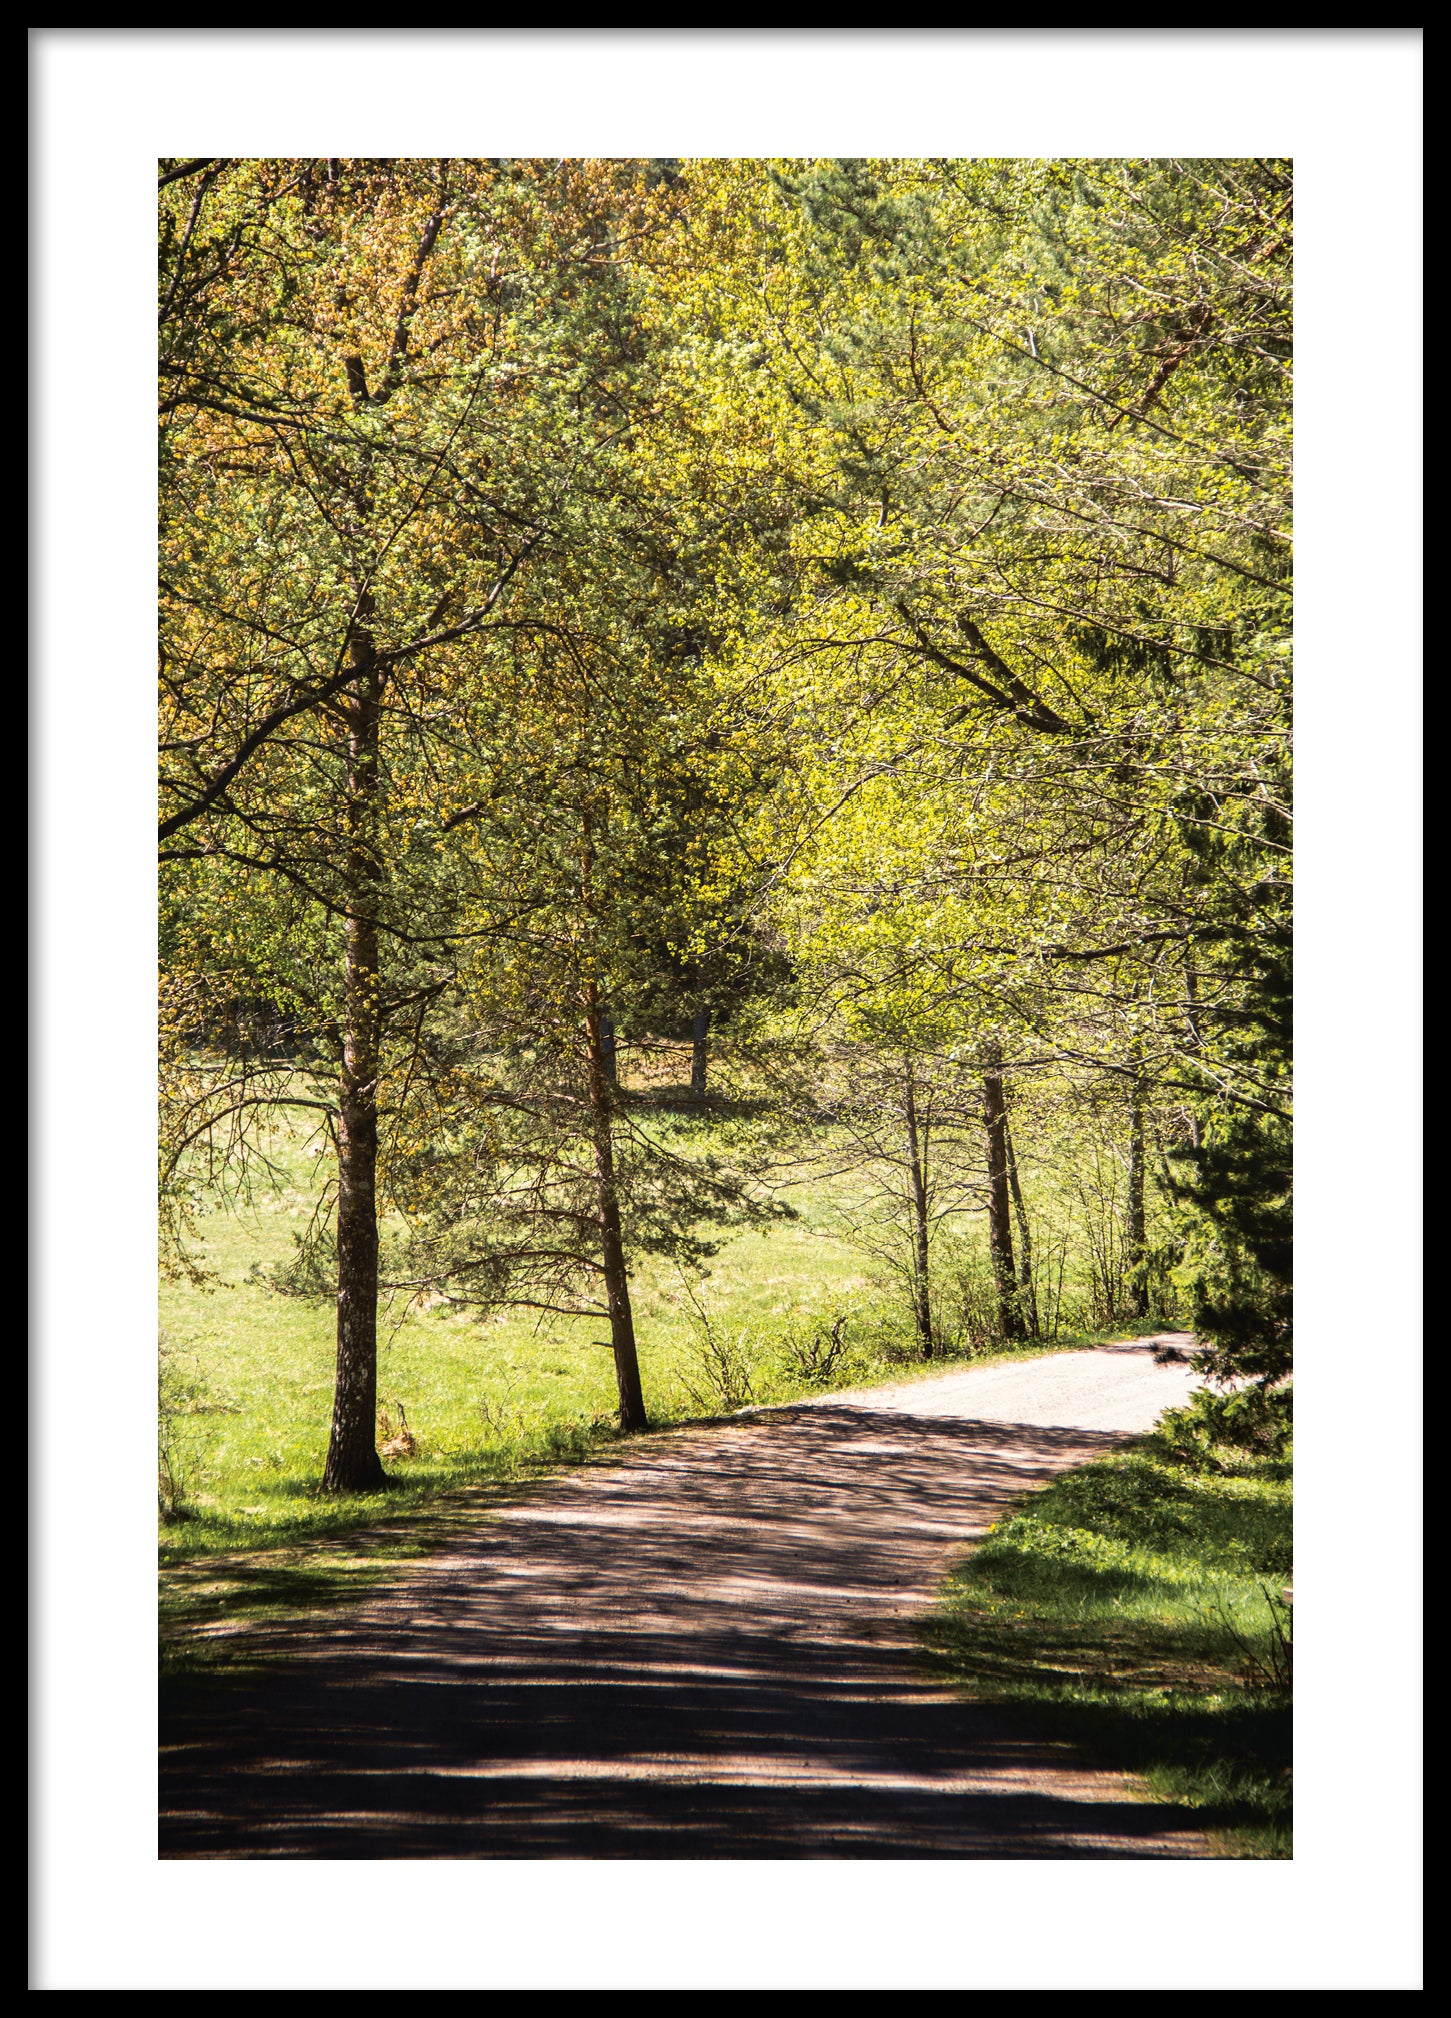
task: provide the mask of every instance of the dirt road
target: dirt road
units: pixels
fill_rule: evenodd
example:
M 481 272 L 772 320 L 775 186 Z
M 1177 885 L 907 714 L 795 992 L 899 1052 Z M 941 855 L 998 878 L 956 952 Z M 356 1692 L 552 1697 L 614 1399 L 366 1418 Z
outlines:
M 314 1623 L 292 1658 L 242 1689 L 207 1690 L 163 1735 L 161 1854 L 166 1857 L 437 1858 L 1095 1858 L 1204 1856 L 1209 1846 L 1174 1813 L 1134 1798 L 1126 1783 L 936 1687 L 924 1675 L 909 1623 L 929 1602 L 954 1553 L 1035 1485 L 1146 1428 L 1193 1385 L 1187 1365 L 1156 1365 L 1149 1340 L 825 1398 L 639 1442 L 624 1463 L 559 1475 L 520 1503 L 464 1526 L 388 1595 Z

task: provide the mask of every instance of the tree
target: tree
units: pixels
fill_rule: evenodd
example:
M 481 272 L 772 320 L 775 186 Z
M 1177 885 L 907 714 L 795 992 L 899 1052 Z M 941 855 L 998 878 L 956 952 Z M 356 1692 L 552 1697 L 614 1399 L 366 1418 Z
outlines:
M 702 1228 L 777 1216 L 780 1209 L 755 1186 L 763 1156 L 751 1146 L 750 1101 L 718 1097 L 708 1118 L 671 1081 L 640 1074 L 653 1049 L 634 1019 L 659 987 L 658 947 L 686 944 L 702 900 L 691 864 L 710 861 L 713 825 L 749 786 L 712 683 L 652 657 L 651 593 L 642 583 L 632 605 L 617 575 L 613 599 L 602 607 L 591 572 L 582 573 L 574 598 L 558 595 L 550 629 L 493 648 L 487 689 L 497 720 L 479 739 L 497 750 L 501 784 L 482 792 L 460 834 L 468 903 L 512 925 L 469 935 L 451 999 L 455 1022 L 422 1041 L 408 1141 L 390 1156 L 391 1179 L 414 1224 L 396 1264 L 407 1287 L 443 1292 L 462 1308 L 520 1303 L 555 1315 L 608 1317 L 624 1429 L 646 1427 L 629 1283 L 631 1259 L 651 1251 L 691 1265 L 714 1250 Z M 625 1034 L 617 1070 L 607 1057 L 605 1004 Z M 686 819 L 689 851 L 670 845 Z M 734 1133 L 734 1161 L 718 1146 Z
M 762 282 L 757 325 L 781 384 L 799 499 L 796 599 L 762 625 L 756 648 L 833 719 L 816 804 L 837 807 L 888 771 L 936 801 L 977 791 L 971 820 L 915 816 L 918 863 L 895 870 L 896 904 L 915 886 L 918 930 L 904 948 L 898 978 L 941 1001 L 956 989 L 967 1026 L 989 995 L 1009 1002 L 1044 1048 L 1170 1097 L 1212 1085 L 1242 1113 L 1283 1106 L 1279 1062 L 1243 1042 L 1278 960 L 1271 932 L 1243 929 L 1235 857 L 1204 844 L 1241 827 L 1237 805 L 1285 813 L 1288 722 L 1290 174 L 1282 161 L 1175 162 L 846 162 L 775 165 L 795 258 L 789 279 Z M 1128 1242 L 1142 1304 L 1144 1163 L 1130 1099 Z M 999 1186 L 995 1251 L 1006 1291 L 1011 1221 Z M 1265 833 L 1261 850 L 1280 893 L 1288 833 Z
M 482 641 L 494 631 L 547 631 L 558 572 L 591 536 L 592 471 L 617 434 L 633 366 L 607 310 L 619 230 L 647 229 L 653 196 L 632 164 L 420 162 L 236 163 L 197 190 L 225 213 L 211 236 L 229 249 L 190 292 L 171 283 L 198 256 L 196 220 L 179 232 L 168 220 L 185 177 L 163 185 L 166 307 L 194 303 L 180 388 L 164 398 L 162 851 L 167 944 L 175 986 L 198 974 L 297 1017 L 338 1077 L 330 1122 L 337 1155 L 338 1376 L 325 1485 L 355 1491 L 383 1482 L 374 1442 L 380 1127 L 397 1123 L 422 1025 L 456 971 L 462 895 L 435 845 L 457 829 L 478 764 L 468 738 Z M 189 1100 L 172 1170 L 202 1141 L 212 1153 L 239 1116 L 259 1121 L 284 1097 L 274 1078 L 218 1073 L 207 1097 Z M 499 928 L 472 911 L 468 932 Z M 207 361 L 225 351 L 226 379 Z
M 1195 885 L 1215 914 L 1217 928 L 1195 973 L 1191 1000 L 1212 999 L 1211 1015 L 1192 1014 L 1189 1028 L 1192 1132 L 1175 1155 L 1185 1199 L 1196 1215 L 1188 1265 L 1196 1331 L 1204 1345 L 1198 1367 L 1220 1383 L 1248 1379 L 1267 1389 L 1287 1378 L 1292 1366 L 1292 1143 L 1289 1095 L 1292 1033 L 1291 952 L 1286 864 L 1288 822 L 1283 781 L 1272 793 L 1258 780 L 1243 780 L 1237 789 L 1185 808 L 1186 834 L 1199 866 Z

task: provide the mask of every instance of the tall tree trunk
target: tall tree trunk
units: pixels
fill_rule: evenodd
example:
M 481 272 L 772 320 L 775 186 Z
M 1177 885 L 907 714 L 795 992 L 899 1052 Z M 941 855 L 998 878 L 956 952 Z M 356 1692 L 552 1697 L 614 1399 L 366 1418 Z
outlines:
M 919 1123 L 912 1068 L 909 1060 L 906 1066 L 904 1090 L 905 1149 L 910 1176 L 912 1214 L 913 1258 L 912 1286 L 915 1321 L 924 1359 L 934 1356 L 934 1338 L 931 1315 L 925 1142 Z
M 605 1279 L 622 1428 L 630 1432 L 649 1427 L 643 1399 L 623 1245 L 613 1154 L 611 1083 L 606 1064 L 605 1037 L 596 984 L 591 981 L 585 987 L 585 1012 L 588 1064 L 588 1091 L 596 1169 L 602 1267 Z
M 613 1019 L 608 1014 L 601 1012 L 599 1020 L 602 1061 L 606 1078 L 611 1086 L 618 1085 L 617 1041 Z
M 1040 1329 L 1033 1274 L 1033 1259 L 1030 1227 L 1020 1186 L 1011 1128 L 1005 1117 L 1004 1136 L 1009 1187 L 1019 1234 L 1018 1279 L 1021 1312 L 1025 1326 L 1031 1336 L 1037 1339 Z
M 994 1040 L 986 1046 L 984 1077 L 984 1118 L 987 1148 L 989 1243 L 998 1305 L 1000 1334 L 1007 1340 L 1021 1339 L 1024 1328 L 1018 1302 L 1018 1290 L 1015 1274 L 1008 1175 L 1007 1128 L 1000 1046 Z
M 1145 1090 L 1141 1074 L 1136 1069 L 1131 1085 L 1128 1190 L 1126 1214 L 1126 1241 L 1129 1283 L 1129 1308 L 1135 1318 L 1144 1318 L 1149 1309 L 1145 1195 Z
M 700 1007 L 694 1015 L 692 1033 L 691 1098 L 696 1101 L 702 1101 L 706 1098 L 707 1078 L 707 1040 L 710 1018 L 709 1007 Z
M 338 1255 L 337 1332 L 335 1401 L 323 1485 L 330 1492 L 377 1490 L 388 1483 L 376 1449 L 378 1235 L 376 1193 L 378 1079 L 381 1049 L 381 980 L 378 938 L 380 869 L 376 844 L 381 677 L 373 663 L 372 639 L 363 637 L 354 645 L 354 656 L 366 670 L 355 697 L 347 704 L 348 748 L 344 1027 L 339 1106 L 337 1239 Z

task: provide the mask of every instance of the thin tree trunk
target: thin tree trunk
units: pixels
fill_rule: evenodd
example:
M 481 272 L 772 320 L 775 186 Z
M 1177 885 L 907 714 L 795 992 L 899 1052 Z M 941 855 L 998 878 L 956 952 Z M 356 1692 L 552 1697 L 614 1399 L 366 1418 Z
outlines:
M 694 1015 L 692 1033 L 691 1098 L 696 1101 L 702 1101 L 706 1098 L 707 1080 L 707 1040 L 710 1018 L 709 1007 L 700 1007 Z
M 613 1021 L 603 1012 L 598 981 L 592 977 L 585 980 L 582 992 L 586 1043 L 587 1093 L 595 1160 L 602 1271 L 604 1275 L 619 1398 L 621 1429 L 635 1432 L 649 1427 L 644 1405 L 624 1252 L 613 1150 L 612 1120 L 615 1093 Z M 593 923 L 593 871 L 595 855 L 591 821 L 586 813 L 581 858 L 581 903 L 585 918 Z
M 986 1047 L 984 1078 L 984 1116 L 987 1150 L 989 1243 L 998 1305 L 1000 1334 L 1007 1340 L 1018 1340 L 1024 1335 L 1015 1276 L 1007 1156 L 1007 1122 L 999 1046 L 995 1040 Z
M 934 1339 L 931 1314 L 925 1144 L 920 1133 L 912 1069 L 908 1061 L 905 1077 L 904 1092 L 905 1147 L 911 1186 L 913 1249 L 912 1289 L 915 1320 L 924 1359 L 933 1357 Z
M 323 1483 L 325 1491 L 370 1491 L 388 1483 L 376 1447 L 378 1238 L 377 1209 L 378 1088 L 383 1032 L 379 946 L 379 915 L 382 875 L 377 829 L 381 784 L 379 764 L 381 705 L 386 675 L 377 664 L 373 596 L 365 581 L 359 599 L 349 653 L 359 675 L 356 690 L 342 705 L 348 733 L 346 821 L 343 1048 L 339 1103 L 337 1243 L 338 1247 L 337 1360 L 334 1410 Z M 355 413 L 387 400 L 399 385 L 408 350 L 408 329 L 423 271 L 445 218 L 447 166 L 440 173 L 439 208 L 426 224 L 404 292 L 391 351 L 381 383 L 370 393 L 362 360 L 353 354 L 342 359 Z M 372 518 L 371 452 L 365 450 L 358 466 L 352 501 L 360 524 Z
M 378 766 L 381 677 L 372 664 L 372 639 L 364 637 L 354 646 L 355 656 L 367 671 L 347 709 L 348 761 L 344 1022 L 339 1106 L 337 1239 L 338 1253 L 337 1334 L 335 1401 L 323 1485 L 330 1492 L 377 1490 L 388 1483 L 376 1449 L 378 1235 L 376 1193 L 378 1075 L 381 1049 L 381 980 L 378 939 L 379 866 L 374 830 L 379 784 Z
M 618 1082 L 617 1042 L 614 1023 L 610 1016 L 602 1012 L 599 1019 L 603 1068 L 609 1084 L 614 1087 Z
M 605 1281 L 620 1406 L 620 1426 L 629 1432 L 649 1428 L 643 1398 L 623 1244 L 613 1153 L 610 1083 L 606 1067 L 604 1034 L 596 984 L 590 981 L 585 987 L 585 1014 L 588 1063 L 588 1091 L 596 1169 L 602 1264 Z
M 1126 1242 L 1129 1284 L 1129 1308 L 1135 1318 L 1144 1318 L 1149 1311 L 1145 1194 L 1145 1091 L 1141 1075 L 1136 1071 L 1131 1086 L 1128 1192 L 1126 1215 Z
M 1004 1134 L 1008 1182 L 1019 1235 L 1018 1278 L 1021 1313 L 1030 1336 L 1037 1338 L 1040 1332 L 1033 1273 L 1033 1257 L 1030 1228 L 1020 1185 L 1011 1128 L 1005 1117 Z

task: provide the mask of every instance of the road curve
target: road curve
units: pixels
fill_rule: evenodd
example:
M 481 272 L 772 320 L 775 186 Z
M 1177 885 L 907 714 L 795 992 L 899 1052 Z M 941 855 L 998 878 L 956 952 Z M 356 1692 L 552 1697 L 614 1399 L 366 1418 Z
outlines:
M 1127 1782 L 930 1683 L 910 1629 L 957 1551 L 1027 1490 L 1149 1426 L 1191 1390 L 1187 1363 L 1157 1364 L 1150 1339 L 843 1394 L 639 1441 L 621 1463 L 559 1474 L 520 1502 L 465 1523 L 391 1591 L 290 1633 L 293 1654 L 240 1686 L 201 1690 L 162 1734 L 161 1856 L 169 1858 L 1165 1858 L 1212 1854 L 1179 1813 L 1134 1797 Z

